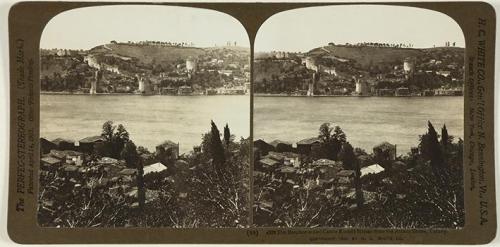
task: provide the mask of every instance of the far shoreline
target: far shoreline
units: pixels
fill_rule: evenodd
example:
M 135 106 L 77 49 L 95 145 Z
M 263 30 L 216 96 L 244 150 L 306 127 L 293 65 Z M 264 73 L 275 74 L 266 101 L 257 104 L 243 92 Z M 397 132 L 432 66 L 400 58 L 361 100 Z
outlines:
M 391 98 L 395 97 L 400 98 L 424 98 L 439 97 L 465 97 L 462 95 L 440 95 L 428 96 L 430 95 L 425 96 L 411 95 L 399 96 L 391 95 L 393 96 L 386 95 L 388 96 L 367 95 L 362 96 L 360 95 L 314 95 L 310 96 L 304 95 L 293 95 L 271 94 L 253 94 L 254 97 L 304 97 L 308 98 L 321 97 L 346 97 L 367 98 Z
M 341 97 L 372 98 L 421 98 L 444 97 L 464 97 L 464 95 L 429 95 L 425 96 L 413 95 L 402 95 L 398 96 L 392 95 L 383 96 L 371 95 L 313 95 L 309 96 L 305 95 L 295 95 L 273 94 L 255 94 L 255 93 L 251 96 L 258 97 L 302 97 L 306 98 L 323 97 Z M 147 95 L 131 93 L 100 93 L 94 94 L 84 93 L 56 92 L 52 92 L 42 91 L 39 95 L 69 95 L 100 96 L 125 96 L 123 95 L 132 96 L 163 96 L 182 97 L 205 96 L 209 97 L 214 96 L 250 96 L 250 94 L 221 94 L 209 95 L 203 94 L 181 95 L 171 95 L 155 94 Z
M 40 95 L 63 95 L 94 96 L 143 96 L 147 97 L 154 96 L 171 96 L 175 97 L 204 96 L 249 96 L 249 94 L 222 94 L 210 95 L 203 94 L 181 95 L 176 95 L 154 94 L 147 94 L 125 93 L 99 93 L 93 94 L 87 93 L 73 92 L 75 93 L 65 92 L 52 92 L 42 91 L 41 90 Z

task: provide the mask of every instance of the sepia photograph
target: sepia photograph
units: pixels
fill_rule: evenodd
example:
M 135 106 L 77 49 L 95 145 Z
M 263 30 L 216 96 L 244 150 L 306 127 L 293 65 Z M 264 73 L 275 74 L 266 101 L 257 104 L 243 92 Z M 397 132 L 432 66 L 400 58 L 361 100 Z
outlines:
M 63 12 L 52 18 L 43 31 L 40 43 L 40 160 L 38 207 L 38 224 L 42 227 L 72 228 L 87 227 L 157 227 L 190 228 L 246 227 L 249 223 L 250 201 L 250 44 L 244 27 L 230 15 L 213 10 L 185 7 L 142 5 L 116 5 L 79 8 Z
M 460 26 L 450 17 L 440 12 L 412 7 L 373 5 L 346 5 L 302 8 L 281 12 L 272 16 L 260 27 L 255 40 L 253 72 L 253 93 L 254 97 L 253 124 L 254 163 L 253 176 L 253 225 L 267 227 L 320 227 L 418 229 L 439 228 L 458 229 L 465 225 L 463 172 L 464 120 L 464 74 L 465 40 Z

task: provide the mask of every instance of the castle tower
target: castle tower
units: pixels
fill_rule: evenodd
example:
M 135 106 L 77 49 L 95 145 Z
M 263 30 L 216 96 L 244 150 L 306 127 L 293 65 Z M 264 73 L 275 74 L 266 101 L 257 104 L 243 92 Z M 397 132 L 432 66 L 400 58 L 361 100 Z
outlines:
M 138 81 L 138 90 L 140 93 L 144 92 L 145 88 L 144 78 L 141 76 L 136 75 L 136 77 Z
M 94 78 L 91 82 L 90 94 L 96 94 L 97 92 L 97 88 L 99 83 L 98 83 L 100 79 L 100 72 L 98 69 L 94 74 Z
M 369 95 L 369 91 L 370 91 L 368 84 L 368 83 L 360 79 L 356 79 L 355 88 L 355 93 L 360 96 L 365 96 Z
M 188 58 L 186 61 L 186 68 L 187 72 L 191 74 L 192 73 L 196 72 L 197 68 L 197 64 L 196 60 L 192 58 Z
M 316 79 L 316 73 L 313 73 L 312 75 L 312 79 L 309 81 L 308 86 L 307 96 L 314 96 L 314 86 Z
M 153 86 L 149 78 L 145 77 L 145 75 L 137 75 L 136 73 L 136 77 L 138 81 L 138 88 L 137 92 L 141 94 L 150 95 L 153 93 Z
M 405 76 L 407 79 L 412 77 L 414 75 L 415 69 L 415 58 L 409 57 L 407 58 L 405 58 L 403 64 L 403 68 L 405 75 Z
M 318 66 L 317 66 L 315 61 L 314 58 L 310 57 L 306 57 L 305 62 L 306 68 L 318 72 Z

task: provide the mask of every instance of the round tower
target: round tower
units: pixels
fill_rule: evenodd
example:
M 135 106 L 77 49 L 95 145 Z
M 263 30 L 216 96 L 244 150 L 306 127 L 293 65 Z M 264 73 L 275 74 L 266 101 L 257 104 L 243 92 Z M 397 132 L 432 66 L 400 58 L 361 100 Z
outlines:
M 145 79 L 146 78 L 142 75 L 136 74 L 135 76 L 136 76 L 138 83 L 138 92 L 143 93 L 146 91 L 146 85 L 147 87 Z
M 315 61 L 313 57 L 306 57 L 305 61 L 305 65 L 307 69 L 314 70 L 314 71 L 318 72 L 318 68 Z
M 404 59 L 403 66 L 403 68 L 405 75 L 413 75 L 413 74 L 415 70 L 415 59 L 410 57 Z
M 196 60 L 190 57 L 186 61 L 186 69 L 188 73 L 191 73 L 196 72 L 197 68 L 197 64 Z
M 359 79 L 356 79 L 355 87 L 355 91 L 357 95 L 361 96 L 365 96 L 369 95 L 369 87 L 367 82 L 363 80 Z

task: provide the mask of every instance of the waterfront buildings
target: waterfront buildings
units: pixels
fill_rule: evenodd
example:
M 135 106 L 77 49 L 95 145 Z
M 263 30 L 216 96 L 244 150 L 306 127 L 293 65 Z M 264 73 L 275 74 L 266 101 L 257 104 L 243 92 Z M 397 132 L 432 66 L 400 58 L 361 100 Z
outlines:
M 179 87 L 178 91 L 178 95 L 182 95 L 184 96 L 191 95 L 193 94 L 193 90 L 191 86 L 183 86 Z
M 410 96 L 410 90 L 406 87 L 400 87 L 395 90 L 395 96 Z
M 463 94 L 463 89 L 461 88 L 441 88 L 434 90 L 434 95 L 437 96 L 462 96 Z

